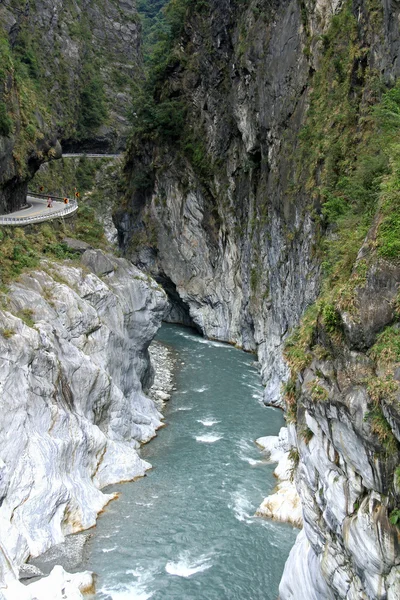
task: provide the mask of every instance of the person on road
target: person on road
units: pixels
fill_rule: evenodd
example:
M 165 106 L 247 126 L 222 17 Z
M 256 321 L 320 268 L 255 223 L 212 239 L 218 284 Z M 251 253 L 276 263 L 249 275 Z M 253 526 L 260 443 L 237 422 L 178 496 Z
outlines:
M 52 206 L 52 198 L 50 197 L 48 197 L 47 204 L 47 208 L 51 208 Z

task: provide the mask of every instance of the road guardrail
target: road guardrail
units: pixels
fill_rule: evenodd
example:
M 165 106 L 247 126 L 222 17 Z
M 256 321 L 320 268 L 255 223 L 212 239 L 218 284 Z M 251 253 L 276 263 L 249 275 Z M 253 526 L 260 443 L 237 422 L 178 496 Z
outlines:
M 28 217 L 0 216 L 0 225 L 9 226 L 18 226 L 49 221 L 56 218 L 65 217 L 77 211 L 78 207 L 78 202 L 74 199 L 68 199 L 68 202 L 65 207 L 49 214 L 44 213 L 39 215 Z M 28 197 L 41 199 L 50 197 L 47 195 L 29 193 Z M 56 199 L 65 200 L 65 198 L 51 196 L 53 200 Z

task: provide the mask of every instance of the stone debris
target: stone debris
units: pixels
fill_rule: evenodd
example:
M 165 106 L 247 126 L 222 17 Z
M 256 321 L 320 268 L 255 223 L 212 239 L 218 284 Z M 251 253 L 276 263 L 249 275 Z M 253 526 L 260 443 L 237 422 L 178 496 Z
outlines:
M 177 363 L 177 357 L 174 351 L 167 346 L 155 340 L 149 347 L 149 351 L 154 372 L 154 381 L 148 392 L 149 397 L 153 399 L 160 411 L 165 406 L 165 402 L 169 400 L 171 396 L 171 392 L 175 389 L 174 384 L 174 375 Z
M 81 240 L 78 240 L 73 238 L 65 237 L 62 241 L 68 248 L 68 249 L 81 254 L 92 248 L 89 244 Z

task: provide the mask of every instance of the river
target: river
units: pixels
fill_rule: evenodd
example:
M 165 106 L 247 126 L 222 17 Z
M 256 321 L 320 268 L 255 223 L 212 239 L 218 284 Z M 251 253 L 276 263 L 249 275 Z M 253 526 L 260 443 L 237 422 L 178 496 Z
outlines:
M 272 491 L 276 483 L 273 475 L 274 465 L 267 464 L 254 442 L 257 437 L 276 434 L 284 423 L 281 411 L 263 406 L 260 378 L 253 364 L 254 357 L 230 346 L 205 340 L 189 330 L 165 324 L 158 335 L 159 340 L 171 346 L 178 354 L 176 389 L 165 410 L 166 427 L 160 430 L 157 438 L 141 449 L 142 457 L 152 463 L 153 468 L 146 477 L 138 481 L 109 488 L 120 493 L 120 498 L 110 504 L 99 520 L 88 547 L 88 558 L 84 567 L 98 573 L 96 600 L 276 600 L 283 567 L 298 532 L 290 526 L 254 517 L 254 512 L 265 496 Z

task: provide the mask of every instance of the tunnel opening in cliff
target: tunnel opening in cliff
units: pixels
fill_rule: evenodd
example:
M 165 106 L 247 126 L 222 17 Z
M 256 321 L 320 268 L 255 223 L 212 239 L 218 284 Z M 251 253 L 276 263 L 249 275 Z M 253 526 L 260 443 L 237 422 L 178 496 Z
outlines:
M 118 143 L 116 139 L 110 135 L 103 136 L 98 135 L 91 138 L 86 138 L 81 140 L 73 139 L 75 138 L 63 139 L 61 142 L 63 153 L 82 154 L 104 154 L 119 151 L 121 151 L 121 143 Z
M 163 320 L 168 323 L 180 324 L 194 329 L 198 332 L 203 335 L 203 332 L 199 326 L 195 323 L 190 314 L 189 305 L 181 298 L 173 281 L 167 275 L 158 275 L 155 279 L 164 289 L 168 297 L 170 308 Z

